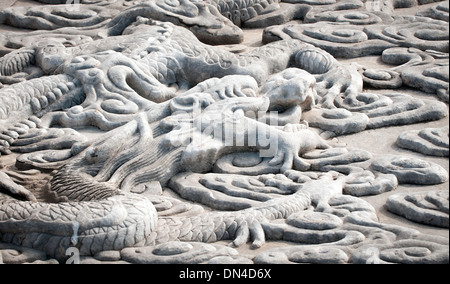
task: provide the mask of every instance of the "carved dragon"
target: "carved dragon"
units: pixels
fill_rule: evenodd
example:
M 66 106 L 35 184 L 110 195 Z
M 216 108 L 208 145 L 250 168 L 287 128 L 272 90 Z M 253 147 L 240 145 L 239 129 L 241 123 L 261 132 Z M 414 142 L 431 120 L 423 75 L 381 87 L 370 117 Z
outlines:
M 190 143 L 195 135 L 202 135 L 208 127 L 233 128 L 237 123 L 236 114 L 246 112 L 265 113 L 270 109 L 288 109 L 303 104 L 308 107 L 321 97 L 316 94 L 316 79 L 307 72 L 297 69 L 286 69 L 285 81 L 292 77 L 292 71 L 298 76 L 290 83 L 298 86 L 295 93 L 286 92 L 282 87 L 270 85 L 270 76 L 292 66 L 335 79 L 344 69 L 328 53 L 296 41 L 274 43 L 244 54 L 235 54 L 216 47 L 203 44 L 185 29 L 166 23 L 149 24 L 142 19 L 109 44 L 102 40 L 71 48 L 53 44 L 29 48 L 28 66 L 33 64 L 48 76 L 16 84 L 2 89 L 2 152 L 6 153 L 11 145 L 18 149 L 14 141 L 27 131 L 20 131 L 30 118 L 45 127 L 55 126 L 72 127 L 93 125 L 101 129 L 110 131 L 97 141 L 74 143 L 57 165 L 61 167 L 48 184 L 47 189 L 59 203 L 36 202 L 29 191 L 6 177 L 0 185 L 4 189 L 30 201 L 19 201 L 2 194 L 1 211 L 1 240 L 46 251 L 51 256 L 62 258 L 67 247 L 77 245 L 83 254 L 93 254 L 99 251 L 137 245 L 148 239 L 158 242 L 158 230 L 176 229 L 172 223 L 195 222 L 196 218 L 211 218 L 208 214 L 196 217 L 159 221 L 152 203 L 145 198 L 129 191 L 144 187 L 151 181 L 158 181 L 163 185 L 181 171 L 208 171 L 222 155 L 242 148 L 220 139 L 206 143 L 208 135 L 204 136 L 204 144 Z M 288 215 L 309 205 L 310 200 L 306 192 L 299 192 L 286 199 L 272 200 L 262 207 L 242 211 L 212 214 L 223 221 L 216 224 L 225 228 L 220 237 L 215 229 L 211 231 L 211 240 L 236 238 L 234 245 L 245 243 L 249 230 L 255 233 L 255 247 L 263 243 L 260 224 L 263 220 Z M 272 154 L 272 164 L 282 164 L 283 171 L 294 167 L 306 169 L 310 166 L 297 155 L 316 149 L 330 146 L 314 132 L 302 126 L 294 127 L 287 125 L 284 130 L 244 116 L 247 131 L 245 137 L 262 137 L 257 133 L 251 133 L 252 129 L 262 129 L 280 143 Z M 232 87 L 234 82 L 235 86 L 222 95 L 214 85 L 221 82 Z M 254 149 L 266 150 L 270 144 L 257 138 Z M 199 240 L 198 233 L 189 236 L 172 236 L 171 239 Z M 219 109 L 226 115 L 218 120 L 204 119 L 216 114 Z M 8 119 L 12 116 L 21 118 L 25 122 L 19 125 Z M 200 115 L 192 111 L 193 104 L 201 106 L 203 110 Z M 10 54 L 10 59 L 21 58 L 22 50 Z M 347 87 L 348 81 L 340 80 L 338 90 Z M 261 87 L 265 96 L 255 97 Z M 12 208 L 20 215 L 10 216 Z M 3 67 L 12 73 L 20 71 Z M 242 79 L 242 84 L 236 84 L 236 78 Z M 198 125 L 193 132 L 189 125 Z

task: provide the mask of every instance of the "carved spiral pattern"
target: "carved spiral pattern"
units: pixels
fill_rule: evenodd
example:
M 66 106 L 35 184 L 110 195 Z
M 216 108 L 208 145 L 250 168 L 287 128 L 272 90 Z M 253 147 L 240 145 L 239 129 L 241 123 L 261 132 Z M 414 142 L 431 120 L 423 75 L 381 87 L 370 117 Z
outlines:
M 416 15 L 405 16 L 395 12 L 397 3 L 385 2 L 378 12 L 372 1 L 300 0 L 147 0 L 82 0 L 78 7 L 61 0 L 39 0 L 50 5 L 35 7 L 13 7 L 0 11 L 0 23 L 37 30 L 30 32 L 7 32 L 0 34 L 0 213 L 0 263 L 63 263 L 70 252 L 80 252 L 80 263 L 188 263 L 192 264 L 311 263 L 449 263 L 448 238 L 425 234 L 410 228 L 381 222 L 376 208 L 359 196 L 385 194 L 387 210 L 414 222 L 448 229 L 448 190 L 404 193 L 406 184 L 445 186 L 448 181 L 448 169 L 429 160 L 443 161 L 448 155 L 448 127 L 423 129 L 401 133 L 396 142 L 408 156 L 392 156 L 343 145 L 339 139 L 349 141 L 363 131 L 380 133 L 379 128 L 438 121 L 448 116 L 448 104 L 421 96 L 427 92 L 448 103 L 448 2 L 430 4 Z M 262 47 L 246 46 L 254 38 L 246 38 L 243 46 L 222 46 L 244 41 L 242 28 L 265 28 Z M 248 255 L 235 248 L 248 244 L 254 250 Z M 367 57 L 356 64 L 345 59 Z M 385 93 L 384 89 L 398 89 L 398 93 Z M 418 159 L 421 154 L 435 157 Z M 385 152 L 400 150 L 393 146 Z

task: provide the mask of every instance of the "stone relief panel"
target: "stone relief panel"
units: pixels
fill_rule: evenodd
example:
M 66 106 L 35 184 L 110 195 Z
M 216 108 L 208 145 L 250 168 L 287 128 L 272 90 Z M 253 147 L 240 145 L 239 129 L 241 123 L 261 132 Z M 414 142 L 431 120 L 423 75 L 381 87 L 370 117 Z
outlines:
M 347 0 L 79 0 L 39 0 L 37 6 L 13 6 L 0 11 L 0 23 L 11 30 L 0 33 L 0 263 L 207 263 L 211 264 L 346 263 L 449 263 L 449 237 L 424 232 L 416 228 L 448 228 L 448 138 L 449 58 L 448 1 L 435 2 L 410 0 L 373 1 Z M 379 144 L 388 128 L 416 127 L 396 134 L 391 145 L 397 153 L 370 151 L 371 143 Z M 369 141 L 365 150 L 342 142 L 342 138 L 378 132 L 380 141 Z M 246 35 L 261 31 L 261 43 L 256 47 L 247 46 Z M 386 222 L 380 214 L 389 214 L 417 227 Z M 384 213 L 368 201 L 376 196 L 385 196 Z M 367 64 L 367 58 L 376 58 L 378 64 Z M 241 252 L 247 245 L 253 254 Z M 421 190 L 407 191 L 413 185 Z

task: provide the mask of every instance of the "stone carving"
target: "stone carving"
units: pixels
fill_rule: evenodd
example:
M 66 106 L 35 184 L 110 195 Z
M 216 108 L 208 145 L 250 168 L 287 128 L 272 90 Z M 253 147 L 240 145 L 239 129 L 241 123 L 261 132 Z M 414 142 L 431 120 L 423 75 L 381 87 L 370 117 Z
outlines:
M 388 174 L 394 174 L 400 183 L 425 184 L 437 184 L 442 183 L 448 180 L 448 174 L 446 170 L 440 166 L 434 163 L 421 160 L 422 159 L 390 155 L 385 155 L 387 156 L 380 157 L 374 160 L 371 165 L 373 170 Z
M 424 11 L 420 12 L 417 13 L 418 16 L 423 16 L 439 20 L 447 21 L 448 23 L 449 19 L 449 2 L 447 1 L 443 1 L 445 2 L 440 3 L 436 6 L 430 8 Z
M 417 1 L 386 1 L 382 7 L 372 7 L 370 1 L 348 0 L 184 0 L 174 1 L 82 0 L 76 7 L 60 0 L 40 0 L 44 5 L 36 7 L 13 7 L 0 11 L 0 23 L 36 31 L 2 32 L 0 41 L 0 263 L 65 263 L 73 251 L 79 254 L 74 263 L 226 263 L 239 264 L 262 263 L 449 263 L 448 238 L 426 234 L 406 227 L 380 222 L 375 208 L 360 196 L 388 195 L 386 209 L 412 221 L 432 226 L 448 228 L 448 190 L 426 191 L 426 185 L 440 186 L 449 182 L 447 169 L 425 157 L 418 159 L 415 151 L 431 156 L 439 162 L 448 155 L 448 126 L 405 132 L 398 137 L 397 146 L 411 150 L 408 156 L 378 154 L 340 142 L 341 137 L 417 123 L 440 121 L 448 116 L 448 2 L 433 4 L 415 15 L 395 15 L 396 8 L 420 5 Z M 222 46 L 243 42 L 246 29 L 266 27 L 261 46 L 251 48 Z M 384 69 L 340 59 L 368 56 L 379 56 Z M 419 92 L 435 94 L 438 98 L 425 98 L 411 95 L 407 87 Z M 405 192 L 405 183 L 425 187 L 423 192 Z M 239 253 L 247 242 L 253 255 Z M 304 23 L 283 25 L 293 19 Z M 293 245 L 277 247 L 279 241 Z M 267 243 L 276 246 L 268 250 Z
M 251 260 L 243 257 L 239 257 L 237 251 L 229 247 L 209 244 L 190 242 L 168 242 L 154 247 L 132 248 L 123 249 L 120 254 L 122 259 L 131 263 L 144 264 L 175 264 L 179 263 L 194 264 L 213 264 L 217 262 L 223 264 L 229 263 L 230 264 L 252 264 Z
M 75 27 L 84 28 L 88 27 L 92 28 L 104 26 L 108 20 L 117 15 L 118 11 L 102 7 L 90 5 L 80 5 L 72 10 L 64 6 L 57 5 L 59 6 L 46 5 L 32 8 L 26 7 L 12 7 L 1 12 L 0 21 L 6 23 L 22 28 L 32 28 L 36 30 L 53 30 L 66 27 Z
M 395 175 L 389 174 L 383 174 L 375 173 L 366 170 L 361 172 L 351 173 L 345 185 L 344 189 L 344 193 L 349 195 L 358 196 L 375 195 L 394 190 L 398 187 L 398 181 Z
M 449 86 L 448 71 L 448 25 L 444 24 L 445 17 L 437 15 L 435 11 L 447 12 L 447 23 L 448 21 L 448 2 L 438 4 L 427 12 L 420 13 L 416 16 L 396 16 L 393 12 L 383 11 L 361 11 L 361 4 L 354 3 L 340 6 L 317 9 L 307 14 L 304 20 L 307 24 L 291 24 L 269 27 L 264 31 L 264 42 L 271 42 L 282 39 L 295 38 L 314 45 L 323 49 L 337 57 L 350 58 L 382 54 L 383 61 L 390 64 L 401 65 L 388 70 L 372 71 L 362 67 L 361 73 L 364 73 L 365 84 L 376 87 L 389 88 L 397 88 L 401 86 L 400 73 L 403 84 L 430 93 L 434 93 L 444 101 L 448 103 L 448 90 Z
M 266 43 L 277 39 L 296 38 L 322 48 L 338 57 L 355 57 L 374 54 L 378 54 L 387 48 L 399 46 L 417 48 L 423 50 L 429 49 L 444 52 L 448 51 L 448 28 L 441 21 L 423 17 L 409 17 L 397 16 L 382 12 L 355 11 L 354 8 L 360 8 L 361 2 L 355 0 L 354 5 L 349 1 L 348 5 L 342 4 L 335 7 L 327 7 L 323 13 L 316 9 L 317 13 L 308 13 L 305 19 L 306 25 L 289 24 L 267 28 L 264 35 Z M 430 30 L 434 30 L 432 34 L 426 33 Z
M 431 191 L 427 192 L 420 192 L 409 194 L 396 194 L 391 196 L 388 200 L 386 204 L 387 209 L 392 212 L 402 216 L 413 221 L 436 226 L 447 228 L 449 227 L 449 202 L 448 191 Z
M 316 108 L 304 114 L 303 119 L 309 122 L 309 125 L 319 128 L 325 131 L 325 135 L 329 137 L 352 133 L 359 132 L 365 129 L 373 129 L 388 126 L 407 124 L 424 121 L 438 120 L 448 115 L 448 111 L 445 104 L 431 100 L 418 100 L 408 95 L 396 93 L 379 95 L 365 92 L 354 96 L 350 96 L 343 98 L 339 95 L 334 99 L 333 104 L 334 109 Z
M 344 195 L 330 200 L 330 205 L 339 208 L 340 217 L 344 216 L 343 221 L 334 214 L 314 211 L 310 212 L 306 211 L 300 215 L 292 215 L 291 219 L 287 219 L 285 224 L 270 225 L 274 233 L 286 240 L 310 244 L 267 250 L 259 254 L 254 258 L 254 262 L 260 264 L 325 263 L 365 263 L 444 263 L 448 261 L 448 249 L 446 240 L 432 236 L 426 235 L 416 238 L 417 231 L 399 226 L 381 224 L 375 221 L 373 209 L 370 205 L 366 204 L 360 199 L 355 199 Z M 312 230 L 309 224 L 313 220 L 322 220 L 323 227 Z M 416 252 L 413 257 L 409 252 Z M 372 241 L 378 239 L 377 243 Z
M 397 141 L 397 145 L 400 147 L 432 156 L 449 157 L 449 126 L 440 128 L 429 128 L 417 131 L 407 131 L 403 133 L 398 137 Z
M 69 8 L 59 5 L 48 5 L 45 9 L 13 7 L 0 12 L 0 23 L 6 23 L 17 27 L 37 29 L 53 30 L 63 28 L 66 33 L 75 33 L 74 27 L 82 27 L 87 30 L 85 34 L 96 37 L 98 30 L 106 25 L 108 29 L 107 33 L 109 36 L 121 34 L 124 29 L 135 20 L 138 15 L 161 21 L 165 21 L 183 25 L 188 28 L 201 40 L 211 44 L 238 43 L 243 40 L 243 33 L 240 27 L 242 23 L 257 16 L 277 9 L 279 0 L 222 0 L 192 1 L 188 0 L 174 1 L 167 0 L 161 1 L 154 1 L 140 0 L 132 2 L 127 0 L 109 1 L 105 3 L 98 3 L 91 1 L 81 1 L 74 7 L 69 6 Z M 64 4 L 68 1 L 53 1 L 48 4 Z
M 323 80 L 328 83 L 317 89 L 319 96 L 333 97 L 335 90 L 345 88 L 346 78 L 353 76 L 327 54 L 309 45 L 294 41 L 279 42 L 259 48 L 248 54 L 235 55 L 219 48 L 202 44 L 192 34 L 186 33 L 184 29 L 166 23 L 153 25 L 141 24 L 130 30 L 134 33 L 120 37 L 121 46 L 103 39 L 75 48 L 66 48 L 61 45 L 50 45 L 35 49 L 36 65 L 47 74 L 65 73 L 31 80 L 2 90 L 2 118 L 8 118 L 12 112 L 19 112 L 23 120 L 35 115 L 41 117 L 50 112 L 45 118 L 44 127 L 59 125 L 65 127 L 95 126 L 103 130 L 110 130 L 124 124 L 141 112 L 151 108 L 155 102 L 160 103 L 174 97 L 179 89 L 188 88 L 208 79 L 214 74 L 219 77 L 236 74 L 252 76 L 260 85 L 273 73 L 284 70 L 295 60 L 294 66 L 322 73 Z M 314 78 L 308 74 L 305 86 L 301 86 L 299 91 L 306 92 L 315 82 Z M 107 49 L 122 48 L 128 45 L 130 49 L 128 56 Z M 154 119 L 161 119 L 165 111 L 163 107 L 156 111 L 152 111 Z M 323 57 L 327 65 L 309 65 L 309 62 Z M 17 136 L 9 127 L 7 119 L 3 127 L 12 133 L 10 137 L 15 140 Z M 200 76 L 193 75 L 199 67 L 204 71 Z M 279 91 L 275 90 L 262 90 L 270 95 Z M 80 55 L 90 51 L 97 52 L 91 56 Z M 149 36 L 156 36 L 155 42 L 148 42 Z M 16 97 L 17 90 L 28 89 Z M 70 108 L 69 112 L 57 112 L 57 110 Z M 158 46 L 158 52 L 152 52 L 152 46 Z M 139 53 L 137 63 L 134 58 L 135 53 Z M 304 96 L 315 97 L 314 93 Z M 281 52 L 284 58 L 277 56 Z M 15 58 L 20 57 L 20 52 Z M 37 89 L 42 84 L 43 88 Z M 330 80 L 333 85 L 329 86 Z
M 429 93 L 435 93 L 442 101 L 449 102 L 449 97 L 448 92 L 449 88 L 448 61 L 448 53 L 429 51 L 428 50 L 424 52 L 413 48 L 391 48 L 383 52 L 382 59 L 385 63 L 400 65 L 393 69 L 401 74 L 403 84 L 423 91 Z
M 44 261 L 48 258 L 44 252 L 26 248 L 12 245 L 10 244 L 6 244 L 0 243 L 0 260 L 3 260 L 0 263 L 9 264 L 33 263 L 40 261 Z
M 377 70 L 365 68 L 363 67 L 360 72 L 366 85 L 374 88 L 381 89 L 396 89 L 401 87 L 403 83 L 401 78 L 400 73 L 390 70 Z

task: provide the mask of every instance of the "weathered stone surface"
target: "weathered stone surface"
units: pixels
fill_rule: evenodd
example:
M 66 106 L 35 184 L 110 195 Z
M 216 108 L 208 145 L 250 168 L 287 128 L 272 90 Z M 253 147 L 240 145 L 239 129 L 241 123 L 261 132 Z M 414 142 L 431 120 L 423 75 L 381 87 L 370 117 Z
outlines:
M 321 22 L 319 23 L 300 25 L 289 25 L 271 27 L 266 29 L 264 33 L 264 42 L 270 42 L 281 39 L 295 38 L 312 44 L 326 50 L 336 57 L 352 58 L 369 55 L 380 54 L 382 51 L 395 45 L 389 42 L 374 38 L 370 39 L 363 30 L 363 25 L 359 26 L 347 25 L 333 25 Z
M 351 173 L 347 182 L 344 188 L 344 193 L 349 194 L 354 196 L 358 196 L 375 195 L 394 190 L 398 187 L 398 181 L 396 176 L 392 174 L 375 174 L 370 171 L 365 171 L 361 172 Z
M 442 190 L 448 183 L 448 123 L 444 122 L 448 115 L 448 1 L 433 4 L 428 1 L 292 0 L 185 0 L 175 1 L 83 0 L 72 5 L 62 0 L 43 0 L 28 7 L 23 3 L 8 8 L 0 6 L 0 148 L 0 263 L 58 263 L 107 264 L 143 263 L 240 264 L 263 263 L 449 263 L 448 239 L 409 228 L 389 223 L 391 216 L 377 216 L 383 212 L 368 202 L 380 194 L 387 198 L 386 209 L 417 223 L 448 228 L 448 191 Z M 419 123 L 428 125 L 424 130 L 386 135 Z M 361 149 L 354 146 L 353 136 L 364 140 Z M 440 190 L 427 190 L 430 184 Z
M 439 128 L 429 128 L 417 131 L 412 130 L 402 133 L 398 138 L 396 143 L 399 147 L 422 153 L 428 155 L 432 156 L 447 157 L 449 156 L 449 126 Z
M 221 260 L 216 257 L 225 256 L 235 256 L 238 254 L 236 250 L 225 246 L 214 245 L 198 243 L 169 242 L 153 247 L 131 248 L 124 249 L 120 252 L 122 259 L 129 262 L 139 264 L 196 264 L 207 263 L 212 260 L 216 259 L 216 261 Z
M 449 102 L 449 83 L 448 52 L 440 52 L 432 50 L 425 50 L 425 51 L 413 48 L 393 48 L 383 51 L 382 60 L 387 63 L 399 65 L 393 69 L 401 74 L 403 84 L 423 91 L 429 93 L 433 93 L 444 102 Z
M 387 209 L 392 212 L 413 221 L 429 225 L 447 228 L 449 227 L 449 191 L 429 191 L 427 192 L 420 192 L 408 194 L 396 194 L 392 196 L 387 200 L 386 205 Z
M 361 70 L 364 82 L 364 84 L 374 88 L 381 89 L 396 89 L 402 86 L 403 82 L 401 77 L 399 73 L 394 71 L 388 70 L 379 70 L 368 69 L 364 70 Z
M 352 113 L 348 110 L 339 108 L 340 109 L 313 109 L 310 111 L 305 113 L 303 117 L 312 127 L 316 127 L 335 134 L 333 136 L 355 133 L 360 132 L 366 128 L 369 122 L 369 118 L 365 114 L 357 113 Z
M 257 256 L 254 263 L 261 264 L 291 264 L 302 263 L 325 264 L 343 264 L 348 262 L 348 257 L 346 253 L 342 250 L 337 248 L 321 247 L 315 246 L 308 246 L 310 247 L 300 248 L 300 247 L 296 250 L 289 251 L 288 253 L 275 251 L 271 252 L 263 253 Z
M 94 255 L 94 258 L 101 261 L 116 261 L 120 260 L 120 252 L 118 251 L 101 251 Z
M 0 243 L 0 252 L 2 263 L 7 264 L 14 264 L 31 263 L 37 261 L 42 261 L 48 259 L 45 253 L 41 251 L 3 243 Z
M 335 102 L 336 106 L 343 108 L 353 113 L 357 111 L 369 117 L 369 121 L 366 126 L 367 129 L 371 129 L 389 126 L 402 125 L 440 119 L 448 116 L 448 109 L 445 104 L 434 100 L 422 99 L 424 100 L 417 99 L 409 95 L 398 93 L 388 93 L 381 95 L 369 93 L 362 93 L 353 98 L 336 98 Z
M 440 3 L 439 3 L 435 6 L 431 7 L 426 10 L 417 13 L 418 16 L 423 16 L 439 20 L 447 21 L 448 23 L 449 19 L 449 1 L 445 1 Z
M 354 263 L 371 264 L 386 264 L 390 263 L 415 264 L 421 263 L 426 264 L 431 264 L 448 263 L 448 249 L 445 248 L 445 244 L 431 242 L 419 240 L 399 240 L 401 241 L 396 241 L 391 244 L 371 247 L 370 246 L 362 248 L 352 256 Z
M 371 165 L 371 169 L 387 174 L 394 174 L 400 183 L 408 183 L 415 184 L 430 185 L 442 183 L 448 180 L 448 174 L 446 170 L 440 166 L 434 163 L 425 161 L 417 158 L 408 157 L 392 155 L 387 155 L 374 159 Z

